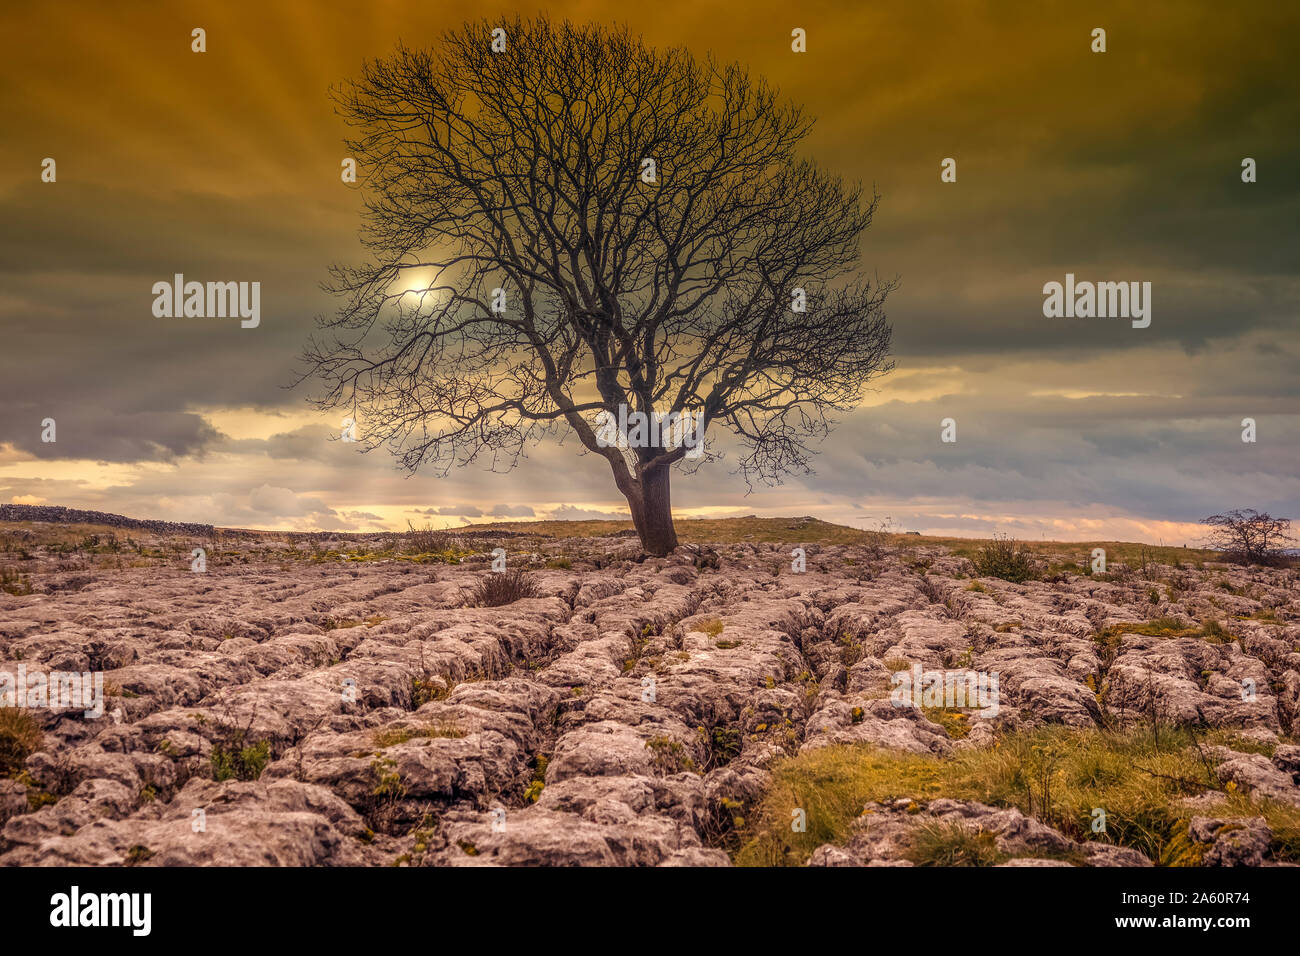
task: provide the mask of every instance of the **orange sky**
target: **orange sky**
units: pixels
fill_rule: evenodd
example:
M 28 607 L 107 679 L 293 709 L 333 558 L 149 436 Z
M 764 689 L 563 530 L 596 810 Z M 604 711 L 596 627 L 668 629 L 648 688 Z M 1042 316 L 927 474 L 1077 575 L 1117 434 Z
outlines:
M 262 527 L 404 527 L 408 517 L 453 525 L 484 512 L 563 517 L 624 511 L 604 464 L 566 445 L 540 447 L 513 473 L 402 477 L 388 459 L 325 440 L 339 424 L 307 408 L 304 391 L 285 389 L 314 316 L 337 307 L 319 288 L 329 262 L 357 260 L 360 194 L 338 182 L 344 130 L 326 92 L 400 41 L 423 46 L 463 18 L 547 11 L 555 18 L 628 24 L 649 42 L 745 63 L 819 118 L 806 152 L 832 171 L 879 188 L 882 205 L 862 247 L 864 268 L 902 280 L 890 303 L 898 368 L 827 439 L 814 474 L 748 495 L 726 461 L 675 483 L 674 505 L 687 514 L 811 514 L 864 527 L 890 515 L 900 526 L 934 533 L 1192 541 L 1198 517 L 1237 506 L 1296 515 L 1300 501 L 1297 407 L 1297 112 L 1293 78 L 1300 14 L 1274 6 L 1229 11 L 1214 3 L 1037 3 L 603 4 L 259 3 L 68 3 L 27 5 L 0 13 L 4 244 L 0 293 L 0 501 L 40 501 L 138 515 Z M 151 285 L 176 273 L 262 282 L 262 327 L 169 324 L 150 315 Z M 1152 327 L 1043 318 L 1041 285 L 1066 275 L 1153 282 Z M 957 418 L 959 441 L 939 443 L 939 421 Z M 40 160 L 57 158 L 58 183 L 40 183 Z M 958 182 L 940 183 L 939 161 L 957 158 Z M 1259 182 L 1239 181 L 1244 156 L 1258 160 Z M 794 26 L 808 31 L 808 53 L 789 51 Z M 40 421 L 57 418 L 58 442 L 40 442 Z M 1090 30 L 1107 29 L 1107 53 L 1090 52 Z M 1257 419 L 1258 442 L 1241 443 L 1241 419 Z M 190 52 L 192 28 L 207 30 L 207 53 Z

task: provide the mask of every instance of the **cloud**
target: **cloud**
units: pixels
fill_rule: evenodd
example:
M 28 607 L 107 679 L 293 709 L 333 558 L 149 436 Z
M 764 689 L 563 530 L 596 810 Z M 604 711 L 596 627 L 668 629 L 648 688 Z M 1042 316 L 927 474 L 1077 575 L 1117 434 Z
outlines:
M 11 403 L 8 414 L 0 416 L 0 440 L 41 460 L 65 459 L 122 462 L 172 461 L 182 456 L 202 455 L 222 439 L 220 433 L 198 414 L 162 411 L 118 412 L 66 395 L 55 394 L 40 403 L 29 401 Z M 46 417 L 55 419 L 55 442 L 42 442 L 42 422 Z
M 252 490 L 249 495 L 249 506 L 255 511 L 274 516 L 296 516 L 315 513 L 334 514 L 335 512 L 320 500 L 299 495 L 287 488 L 270 486 L 265 484 Z
M 630 513 L 582 508 L 565 504 L 551 510 L 547 517 L 551 520 L 618 520 L 623 521 L 630 520 Z

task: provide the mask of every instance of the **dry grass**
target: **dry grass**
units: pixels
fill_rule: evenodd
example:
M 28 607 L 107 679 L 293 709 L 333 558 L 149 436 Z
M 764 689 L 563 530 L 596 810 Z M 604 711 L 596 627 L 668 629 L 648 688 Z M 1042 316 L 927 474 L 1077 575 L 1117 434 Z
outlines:
M 784 517 L 762 518 L 752 517 L 709 519 L 678 518 L 675 525 L 681 544 L 771 543 L 845 545 L 867 546 L 881 532 L 853 528 L 820 520 Z M 1064 559 L 1082 567 L 1090 563 L 1092 549 L 1099 547 L 1106 549 L 1108 562 L 1139 563 L 1144 549 L 1148 560 L 1172 566 L 1178 562 L 1196 564 L 1219 559 L 1217 553 L 1206 549 L 1148 545 L 1134 542 L 1099 541 L 1093 542 L 1019 541 L 1018 546 L 1036 557 Z M 460 531 L 510 531 L 553 538 L 600 537 L 634 530 L 631 521 L 590 520 L 586 521 L 546 521 L 496 522 L 464 526 Z M 986 539 L 916 535 L 896 533 L 884 535 L 889 547 L 944 547 L 961 556 L 973 557 Z
M 867 746 L 828 746 L 773 764 L 771 784 L 762 803 L 753 810 L 737 863 L 753 865 L 802 865 L 815 848 L 825 843 L 844 845 L 864 804 L 906 798 L 921 801 L 945 797 L 1018 808 L 1077 840 L 1097 839 L 1134 848 L 1163 865 L 1198 865 L 1200 851 L 1187 838 L 1187 825 L 1192 813 L 1180 800 L 1221 786 L 1210 773 L 1192 730 L 1163 727 L 1157 738 L 1148 726 L 1118 733 L 1051 727 L 1003 736 L 996 747 L 963 751 L 947 758 L 887 751 Z M 1273 858 L 1300 862 L 1300 809 L 1267 801 L 1257 801 L 1234 787 L 1227 787 L 1217 815 L 1228 817 L 1264 816 L 1274 832 Z M 1092 808 L 1106 809 L 1107 832 L 1100 836 L 1091 832 Z M 806 812 L 807 832 L 791 832 L 791 808 L 802 808 Z
M 844 545 L 868 547 L 881 538 L 882 532 L 849 527 L 815 519 L 748 516 L 717 519 L 677 518 L 676 527 L 681 544 L 763 543 Z M 329 535 L 341 542 L 383 540 L 395 542 L 399 552 L 408 547 L 442 545 L 450 555 L 455 537 L 470 532 L 505 531 L 555 539 L 606 536 L 633 531 L 632 521 L 590 520 L 586 521 L 504 521 L 461 526 L 452 531 L 413 527 L 404 532 Z M 1219 560 L 1220 556 L 1212 550 L 1109 541 L 1083 542 L 1021 541 L 1019 546 L 1039 558 L 1066 562 L 1081 567 L 1090 564 L 1092 548 L 1105 548 L 1109 563 L 1140 564 L 1145 552 L 1146 560 L 1173 566 L 1178 563 L 1197 565 Z M 90 536 L 151 537 L 150 533 L 108 526 L 30 522 L 0 522 L 0 535 L 21 536 L 27 548 L 75 547 Z M 982 539 L 883 533 L 883 542 L 889 547 L 941 547 L 973 559 L 982 543 Z M 218 537 L 258 542 L 292 538 L 295 533 L 245 530 L 218 529 Z
M 385 748 L 398 745 L 413 739 L 452 738 L 463 738 L 467 733 L 453 721 L 443 720 L 420 726 L 392 727 L 372 732 L 372 739 L 376 747 Z
M 865 540 L 863 531 L 814 519 L 805 522 L 802 518 L 764 518 L 747 517 L 722 519 L 676 519 L 676 529 L 680 544 L 721 544 L 746 542 L 789 543 L 859 544 Z M 552 521 L 498 522 L 466 526 L 462 531 L 510 531 L 554 538 L 587 537 L 602 537 L 635 530 L 631 521 L 587 520 L 583 521 Z M 916 542 L 918 538 L 912 537 L 908 541 Z

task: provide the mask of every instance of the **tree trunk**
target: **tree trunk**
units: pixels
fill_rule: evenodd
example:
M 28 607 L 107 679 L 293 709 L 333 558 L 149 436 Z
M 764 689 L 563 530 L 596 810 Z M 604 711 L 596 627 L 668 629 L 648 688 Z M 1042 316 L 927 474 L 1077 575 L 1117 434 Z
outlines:
M 642 474 L 630 493 L 626 492 L 634 524 L 644 550 L 652 556 L 664 556 L 675 550 L 678 544 L 672 517 L 670 499 L 670 483 L 671 469 L 664 465 Z

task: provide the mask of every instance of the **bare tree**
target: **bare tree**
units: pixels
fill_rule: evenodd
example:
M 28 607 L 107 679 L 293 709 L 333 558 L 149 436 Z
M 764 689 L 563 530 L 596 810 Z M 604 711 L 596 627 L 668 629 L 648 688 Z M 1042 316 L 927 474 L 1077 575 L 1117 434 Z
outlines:
M 1232 511 L 1202 519 L 1201 523 L 1210 526 L 1209 546 L 1223 553 L 1226 559 L 1241 563 L 1270 565 L 1280 563 L 1286 544 L 1292 540 L 1289 519 L 1278 518 L 1250 509 Z
M 857 277 L 858 244 L 878 201 L 794 154 L 812 121 L 741 67 L 697 60 L 684 49 L 651 50 L 629 32 L 539 19 L 506 24 L 494 50 L 494 23 L 469 24 L 447 33 L 436 50 L 399 49 L 335 92 L 336 104 L 355 133 L 347 142 L 367 192 L 362 237 L 374 260 L 359 267 L 334 266 L 328 288 L 346 299 L 305 349 L 306 372 L 325 384 L 316 406 L 350 409 L 362 423 L 366 451 L 385 444 L 409 471 L 486 461 L 493 469 L 513 467 L 525 448 L 550 431 L 572 429 L 583 447 L 607 460 L 646 551 L 662 556 L 677 547 L 668 491 L 672 465 L 693 468 L 717 455 L 686 458 L 689 443 L 672 434 L 654 440 L 610 443 L 592 426 L 600 414 L 699 415 L 700 436 L 717 424 L 738 436 L 744 480 L 775 482 L 791 470 L 808 470 L 811 443 L 835 424 L 827 414 L 854 407 L 870 379 L 893 368 L 883 304 L 894 284 Z

